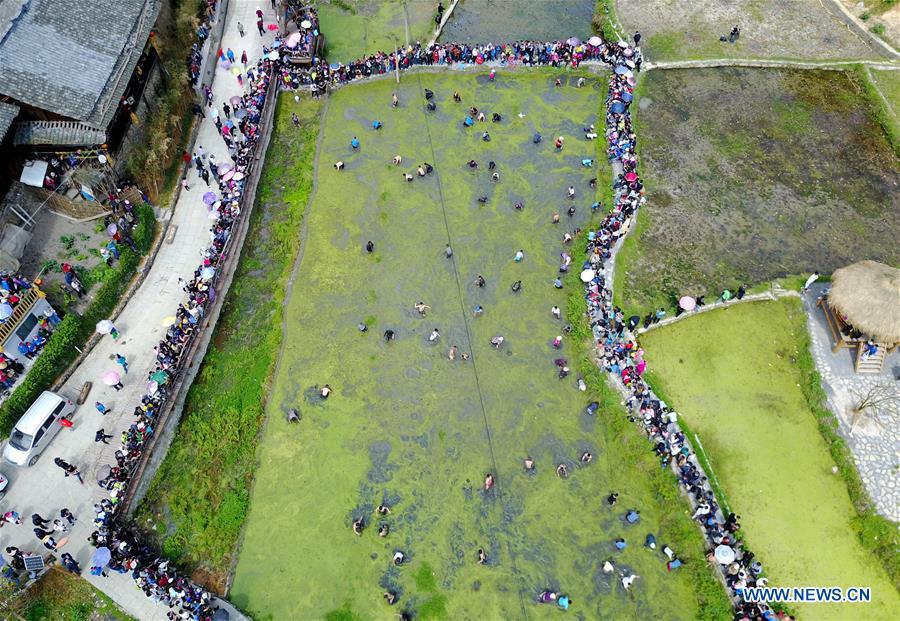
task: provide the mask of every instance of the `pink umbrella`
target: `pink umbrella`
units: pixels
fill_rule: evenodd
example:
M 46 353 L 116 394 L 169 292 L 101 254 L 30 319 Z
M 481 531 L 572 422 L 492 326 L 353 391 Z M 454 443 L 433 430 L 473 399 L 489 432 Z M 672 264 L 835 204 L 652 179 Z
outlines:
M 235 174 L 235 172 L 233 169 L 226 172 L 222 175 L 222 179 L 226 181 L 230 180 Z
M 227 60 L 223 60 L 221 63 L 222 68 L 226 69 L 230 69 L 232 65 L 232 63 L 231 62 Z
M 119 374 L 113 371 L 110 371 L 103 375 L 102 380 L 105 385 L 109 386 L 113 386 L 120 383 L 121 378 Z
M 269 24 L 267 27 L 267 29 L 271 31 L 275 31 L 279 29 L 278 25 L 273 23 L 274 24 Z
M 636 173 L 632 172 L 628 172 L 625 176 L 625 180 L 630 183 L 636 181 L 637 177 Z
M 683 296 L 679 301 L 679 307 L 684 310 L 689 311 L 694 310 L 696 306 L 696 301 L 693 297 L 687 296 Z
M 285 44 L 287 47 L 291 48 L 295 47 L 302 41 L 303 37 L 303 33 L 296 32 L 291 35 L 286 39 Z

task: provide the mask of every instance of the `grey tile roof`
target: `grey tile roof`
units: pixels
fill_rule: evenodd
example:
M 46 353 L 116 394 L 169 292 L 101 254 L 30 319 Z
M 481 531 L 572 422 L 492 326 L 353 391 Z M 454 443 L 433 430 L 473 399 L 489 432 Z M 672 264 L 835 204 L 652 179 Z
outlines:
M 20 109 L 17 105 L 8 103 L 0 102 L 0 141 L 2 141 L 8 131 L 10 126 L 17 115 Z
M 75 121 L 28 121 L 15 123 L 13 145 L 43 145 L 66 146 L 82 146 L 103 144 L 106 140 L 106 132 Z
M 0 33 L 5 32 L 0 42 L 0 92 L 23 103 L 80 121 L 96 128 L 105 130 L 115 111 L 145 44 L 160 7 L 160 0 L 26 0 L 9 24 L 0 24 Z M 22 0 L 4 0 L 3 4 L 12 1 L 19 4 Z

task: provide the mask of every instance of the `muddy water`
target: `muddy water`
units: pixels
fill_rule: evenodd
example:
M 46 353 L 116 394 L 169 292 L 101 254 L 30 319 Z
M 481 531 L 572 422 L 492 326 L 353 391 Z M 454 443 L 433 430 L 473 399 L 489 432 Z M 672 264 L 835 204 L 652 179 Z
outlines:
M 596 4 L 595 0 L 461 0 L 443 29 L 440 40 L 474 43 L 512 41 L 522 39 L 549 40 L 567 39 L 574 36 L 583 39 L 591 36 L 591 18 Z
M 552 359 L 571 355 L 569 343 L 556 352 L 550 344 L 562 327 L 549 313 L 554 303 L 564 308 L 568 291 L 554 290 L 563 232 L 585 224 L 593 194 L 588 183 L 594 171 L 580 166 L 581 158 L 596 158 L 596 143 L 583 140 L 582 127 L 594 123 L 605 85 L 593 77 L 585 88 L 553 88 L 554 72 L 500 76 L 494 84 L 476 75 L 406 74 L 402 85 L 382 81 L 340 89 L 331 99 L 319 161 L 318 191 L 308 216 L 309 236 L 287 311 L 287 343 L 272 397 L 245 537 L 231 597 L 256 616 L 315 619 L 343 605 L 365 618 L 384 618 L 391 612 L 381 598 L 385 587 L 400 593 L 402 604 L 424 618 L 519 618 L 558 612 L 532 603 L 542 588 L 557 588 L 572 594 L 574 614 L 587 618 L 696 616 L 695 602 L 685 574 L 667 575 L 663 557 L 640 548 L 648 531 L 665 540 L 657 521 L 665 510 L 598 421 L 584 414 L 588 396 L 576 390 L 574 378 L 557 379 Z M 625 594 L 616 576 L 601 572 L 602 560 L 615 554 L 618 567 L 641 574 L 641 587 Z M 502 114 L 503 121 L 461 128 L 466 106 Z M 550 214 L 570 206 L 564 188 L 576 186 L 576 215 L 553 227 Z M 400 175 L 427 160 L 437 173 L 407 184 Z M 436 112 L 426 114 L 421 104 L 423 86 L 435 91 Z M 628 528 L 621 517 L 631 506 L 641 509 L 642 524 Z M 303 422 L 288 427 L 282 413 L 292 406 L 302 411 Z M 612 488 L 623 493 L 615 511 L 602 502 Z M 389 559 L 398 548 L 410 559 L 405 567 L 394 568 Z M 350 523 L 361 516 L 369 526 L 360 537 L 351 532 Z M 632 544 L 624 553 L 615 553 L 611 542 L 622 535 Z M 527 454 L 537 461 L 536 473 L 525 474 L 521 464 Z M 328 381 L 335 393 L 323 402 L 316 389 Z M 566 135 L 566 148 L 556 154 L 550 137 Z M 424 319 L 412 307 L 418 299 L 432 307 Z M 573 474 L 563 481 L 553 471 L 564 462 Z M 491 182 L 487 162 L 496 161 L 500 183 Z M 390 107 L 390 92 L 396 89 L 403 104 L 396 110 Z M 443 255 L 448 233 L 455 253 L 451 262 Z M 579 458 L 585 450 L 596 455 L 592 464 L 583 467 Z M 507 339 L 499 352 L 488 341 L 496 334 Z M 488 566 L 476 564 L 478 547 L 488 552 Z M 376 536 L 380 521 L 391 525 L 387 539 Z M 486 492 L 482 482 L 491 471 L 497 486 Z M 387 517 L 372 512 L 382 502 L 393 509 Z M 484 290 L 472 285 L 478 273 L 488 280 Z M 433 327 L 442 333 L 436 345 L 427 340 Z M 455 361 L 446 359 L 451 344 L 460 348 Z M 396 332 L 392 343 L 380 338 L 386 328 Z M 536 130 L 548 138 L 537 146 L 531 140 Z M 362 141 L 358 152 L 348 146 L 354 134 Z M 511 260 L 519 248 L 527 255 L 521 264 Z M 473 318 L 474 304 L 484 305 L 484 316 Z M 524 284 L 518 295 L 509 290 L 516 279 Z M 360 320 L 370 324 L 366 334 L 356 330 Z M 470 158 L 479 161 L 477 172 L 465 166 Z M 390 163 L 396 153 L 404 158 L 400 168 Z M 366 240 L 374 241 L 375 253 L 364 252 Z M 331 167 L 339 159 L 346 165 L 340 174 Z M 451 101 L 454 89 L 461 93 L 463 104 Z M 371 129 L 375 118 L 385 123 L 381 131 Z

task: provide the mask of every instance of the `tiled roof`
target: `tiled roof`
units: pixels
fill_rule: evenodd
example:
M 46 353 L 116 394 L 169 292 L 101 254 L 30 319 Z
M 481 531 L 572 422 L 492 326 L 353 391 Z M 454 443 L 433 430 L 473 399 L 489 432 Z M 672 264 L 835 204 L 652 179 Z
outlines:
M 106 140 L 106 134 L 104 130 L 100 130 L 76 121 L 28 121 L 16 123 L 13 141 L 14 145 L 82 146 L 103 144 Z
M 160 8 L 160 0 L 7 0 L 0 4 L 21 4 L 21 10 L 10 19 L 10 23 L 0 25 L 0 93 L 32 106 L 80 121 L 103 131 L 111 120 L 139 58 Z
M 5 137 L 8 130 L 13 121 L 18 114 L 20 108 L 17 105 L 8 103 L 0 102 L 0 142 Z

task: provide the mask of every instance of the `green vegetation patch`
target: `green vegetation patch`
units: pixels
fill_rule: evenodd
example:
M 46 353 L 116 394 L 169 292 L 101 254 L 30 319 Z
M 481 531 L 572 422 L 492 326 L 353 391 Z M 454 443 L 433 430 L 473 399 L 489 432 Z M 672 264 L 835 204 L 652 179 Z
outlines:
M 866 532 L 858 515 L 843 479 L 832 472 L 834 435 L 822 435 L 817 428 L 818 411 L 811 411 L 807 386 L 818 378 L 808 373 L 805 315 L 797 299 L 785 299 L 775 302 L 755 302 L 706 313 L 645 334 L 641 339 L 649 364 L 651 382 L 696 433 L 733 511 L 740 515 L 746 544 L 759 556 L 774 586 L 814 585 L 867 586 L 873 591 L 870 604 L 796 604 L 799 614 L 815 619 L 895 619 L 900 601 L 895 585 L 873 553 L 872 534 L 886 535 L 883 545 L 896 557 L 896 531 L 885 530 Z
M 183 417 L 169 451 L 136 515 L 137 523 L 150 528 L 169 558 L 198 571 L 208 585 L 222 591 L 247 510 L 249 487 L 254 473 L 256 448 L 271 375 L 281 340 L 282 298 L 301 241 L 299 230 L 312 185 L 312 165 L 319 122 L 320 102 L 304 98 L 298 103 L 290 96 L 279 99 L 274 130 L 241 259 L 207 355 L 186 400 Z M 300 128 L 293 126 L 290 113 L 296 113 L 301 120 Z
M 540 41 L 565 40 L 571 37 L 586 39 L 591 35 L 592 18 L 597 0 L 541 0 L 537 2 L 526 0 L 461 0 L 442 31 L 440 38 L 442 42 L 463 42 L 473 44 L 493 42 L 504 43 L 527 39 Z
M 343 88 L 331 96 L 323 130 L 317 191 L 306 224 L 308 237 L 285 314 L 288 335 L 272 392 L 246 527 L 230 598 L 257 618 L 384 618 L 407 609 L 417 618 L 515 618 L 556 613 L 534 603 L 541 589 L 560 589 L 574 598 L 571 614 L 592 618 L 727 618 L 723 591 L 708 575 L 698 534 L 673 482 L 609 396 L 595 418 L 584 412 L 593 395 L 576 389 L 584 326 L 557 351 L 550 344 L 564 325 L 549 313 L 553 305 L 564 307 L 577 282 L 555 290 L 563 233 L 586 225 L 595 196 L 588 183 L 598 170 L 580 167 L 582 158 L 597 158 L 598 143 L 584 140 L 582 128 L 597 121 L 606 82 L 591 75 L 585 88 L 574 88 L 576 75 L 548 70 L 530 73 L 500 73 L 492 84 L 485 75 L 407 74 L 400 86 L 388 79 Z M 686 561 L 684 570 L 667 573 L 664 555 L 641 546 L 648 532 L 677 548 Z M 473 105 L 504 120 L 463 129 L 464 112 Z M 627 593 L 618 574 L 602 572 L 605 559 L 642 577 Z M 575 216 L 554 227 L 550 215 L 571 205 L 565 197 L 567 185 L 576 186 Z M 436 172 L 408 183 L 400 176 L 427 161 Z M 573 375 L 558 380 L 553 358 L 568 357 Z M 550 139 L 533 145 L 534 132 L 567 138 L 559 154 Z M 641 510 L 641 524 L 629 528 L 622 519 L 629 507 Z M 435 91 L 436 112 L 425 112 L 422 88 Z M 390 609 L 381 596 L 387 588 L 399 593 L 399 604 Z M 290 426 L 284 418 L 289 408 L 300 410 L 302 422 Z M 409 561 L 399 568 L 390 562 L 395 550 L 403 550 Z M 537 462 L 535 474 L 525 473 L 522 460 L 529 455 Z M 424 319 L 412 307 L 419 299 L 431 307 Z M 359 516 L 367 523 L 360 537 L 350 527 Z M 491 182 L 488 161 L 496 161 L 500 182 Z M 325 382 L 335 390 L 327 401 L 317 397 Z M 363 334 L 356 327 L 369 316 L 378 320 Z M 603 500 L 614 489 L 621 495 L 612 509 Z M 616 554 L 612 541 L 622 536 L 628 549 Z M 560 462 L 571 472 L 565 481 L 554 474 Z M 498 334 L 507 339 L 499 351 L 488 342 Z M 490 471 L 497 484 L 485 493 L 483 482 Z M 398 91 L 401 107 L 391 109 L 390 92 Z M 442 333 L 437 345 L 427 341 L 434 327 Z M 385 539 L 376 534 L 382 521 L 391 528 Z M 477 564 L 477 549 L 487 552 L 487 565 Z M 374 513 L 380 503 L 391 507 L 389 516 Z M 595 456 L 588 466 L 579 460 L 586 450 Z M 473 284 L 478 273 L 487 279 L 483 290 Z M 362 142 L 357 152 L 348 144 L 354 135 Z M 476 303 L 485 306 L 482 317 L 472 316 Z M 381 338 L 387 328 L 396 334 L 390 343 Z M 453 261 L 443 255 L 449 235 Z M 524 248 L 525 260 L 513 262 L 516 250 Z M 523 282 L 518 295 L 509 289 L 517 279 Z M 564 78 L 564 88 L 552 88 L 557 75 Z M 455 361 L 448 360 L 448 349 L 458 346 Z
M 435 24 L 433 20 L 436 14 L 437 0 L 329 0 L 318 3 L 317 7 L 322 31 L 326 37 L 326 53 L 330 62 L 347 62 L 378 51 L 390 51 L 407 44 L 407 36 L 410 43 L 421 42 L 426 45 L 433 34 Z
M 27 621 L 92 621 L 100 619 L 107 621 L 134 621 L 133 617 L 126 614 L 108 597 L 85 580 L 60 570 L 51 570 L 46 574 L 23 595 L 12 601 L 12 608 L 6 610 L 14 614 L 13 619 L 23 619 Z
M 635 117 L 648 202 L 617 260 L 615 287 L 617 301 L 630 312 L 644 312 L 657 306 L 672 308 L 680 295 L 705 295 L 710 302 L 723 291 L 817 269 L 824 273 L 861 259 L 873 259 L 892 264 L 900 262 L 896 239 L 900 232 L 900 163 L 869 104 L 869 96 L 853 72 L 809 71 L 722 68 L 650 71 L 640 79 Z

